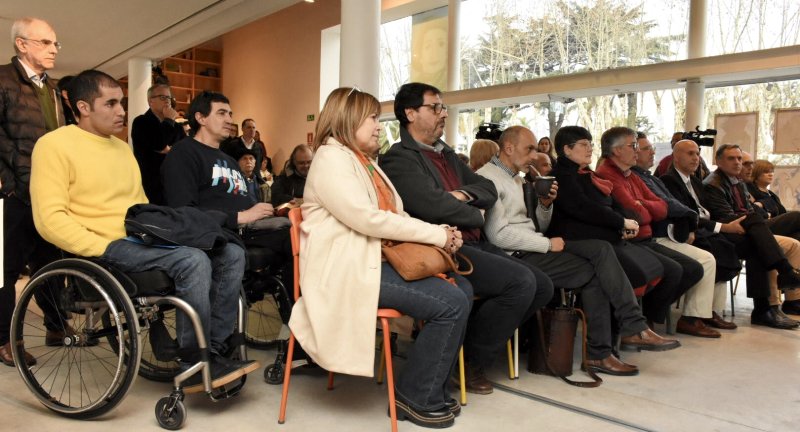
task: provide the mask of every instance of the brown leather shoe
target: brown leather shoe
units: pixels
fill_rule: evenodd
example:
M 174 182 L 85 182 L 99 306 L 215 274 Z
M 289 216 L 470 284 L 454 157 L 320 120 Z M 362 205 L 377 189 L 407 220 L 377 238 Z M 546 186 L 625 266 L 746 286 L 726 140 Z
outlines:
M 733 322 L 726 321 L 718 314 L 716 312 L 712 312 L 712 317 L 703 319 L 703 322 L 708 326 L 720 329 L 729 330 L 733 330 L 739 327 Z
M 0 361 L 6 365 L 11 367 L 15 366 L 12 353 L 10 342 L 0 346 Z M 31 354 L 24 350 L 24 355 L 27 366 L 32 366 L 36 364 L 36 360 Z
M 679 333 L 708 338 L 720 338 L 721 334 L 715 330 L 707 327 L 702 319 L 694 317 L 681 316 L 681 317 L 677 322 L 676 331 Z
M 592 370 L 596 372 L 619 376 L 631 376 L 638 375 L 639 372 L 638 367 L 623 362 L 617 358 L 613 354 L 601 360 L 592 360 L 590 359 L 586 361 L 586 365 L 582 365 L 582 370 Z
M 467 363 L 465 366 L 465 388 L 467 392 L 481 395 L 490 394 L 493 392 L 493 385 L 486 377 L 484 371 L 480 368 L 473 368 Z M 459 387 L 460 383 L 458 377 L 453 377 L 452 380 L 455 386 Z
M 629 336 L 623 337 L 621 340 L 621 348 L 624 349 L 642 351 L 642 350 L 655 351 L 664 351 L 674 349 L 681 346 L 679 341 L 672 339 L 663 338 L 651 330 L 647 329 L 639 333 Z

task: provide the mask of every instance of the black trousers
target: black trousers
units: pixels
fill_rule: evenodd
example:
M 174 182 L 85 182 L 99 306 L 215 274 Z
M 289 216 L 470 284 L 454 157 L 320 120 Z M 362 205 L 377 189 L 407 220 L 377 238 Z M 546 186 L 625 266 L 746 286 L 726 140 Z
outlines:
M 735 249 L 740 259 L 746 260 L 747 280 L 747 296 L 751 298 L 761 298 L 765 299 L 771 296 L 767 271 L 777 269 L 788 264 L 786 258 L 766 222 L 761 217 L 749 217 L 743 221 L 742 226 L 746 231 L 745 235 L 726 233 L 722 234 L 725 238 L 735 245 Z
M 766 223 L 772 233 L 778 235 L 790 237 L 800 240 L 800 212 L 794 211 L 788 211 L 788 212 L 766 220 Z
M 664 268 L 664 274 L 656 289 L 648 290 L 643 299 L 642 303 L 644 315 L 649 319 L 657 323 L 663 323 L 671 304 L 678 300 L 686 291 L 702 279 L 704 270 L 701 264 L 692 258 L 652 241 L 644 241 L 638 243 L 651 251 Z
M 474 272 L 466 277 L 472 285 L 476 298 L 468 324 L 464 345 L 464 352 L 467 360 L 473 367 L 486 368 L 490 366 L 501 349 L 517 328 L 534 314 L 536 310 L 547 304 L 553 295 L 553 283 L 541 270 L 533 268 L 517 259 L 509 256 L 506 252 L 491 243 L 483 241 L 475 242 L 466 242 L 459 251 L 472 261 Z
M 645 321 L 634 295 L 633 290 L 610 244 L 600 240 L 582 240 L 578 241 L 566 241 L 564 252 L 532 253 L 524 253 L 519 256 L 522 260 L 543 270 L 550 277 L 556 288 L 576 289 L 580 295 L 587 322 L 587 354 L 590 359 L 601 360 L 611 354 L 613 345 L 612 334 L 611 308 L 613 307 L 615 317 L 621 328 L 622 335 L 626 336 L 638 333 L 647 328 Z
M 29 266 L 32 274 L 47 264 L 61 258 L 61 252 L 54 246 L 43 239 L 36 230 L 34 225 L 31 207 L 14 196 L 3 199 L 4 213 L 4 273 L 3 286 L 0 290 L 0 345 L 7 343 L 10 337 L 10 327 L 15 301 L 15 286 L 21 272 L 25 266 Z M 51 330 L 61 329 L 64 321 L 63 314 L 52 306 L 52 302 L 44 301 L 37 301 L 45 316 L 45 326 Z M 53 286 L 51 290 L 55 296 L 59 287 Z

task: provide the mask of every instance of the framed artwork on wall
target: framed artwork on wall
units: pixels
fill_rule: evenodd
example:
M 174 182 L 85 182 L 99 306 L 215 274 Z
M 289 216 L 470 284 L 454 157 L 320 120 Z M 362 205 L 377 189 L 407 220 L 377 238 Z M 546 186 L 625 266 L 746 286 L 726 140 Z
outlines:
M 774 132 L 774 145 L 773 152 L 780 154 L 796 154 L 800 153 L 800 108 L 789 108 L 785 109 L 779 109 L 775 111 Z
M 715 140 L 714 151 L 716 152 L 717 146 L 723 144 L 737 144 L 741 147 L 743 151 L 749 152 L 754 158 L 758 157 L 756 153 L 758 137 L 758 112 L 745 112 L 741 113 L 735 113 L 717 114 L 715 117 L 715 128 L 718 132 Z
M 770 188 L 779 198 L 784 206 L 788 210 L 800 210 L 800 166 L 775 166 L 773 183 L 771 184 Z

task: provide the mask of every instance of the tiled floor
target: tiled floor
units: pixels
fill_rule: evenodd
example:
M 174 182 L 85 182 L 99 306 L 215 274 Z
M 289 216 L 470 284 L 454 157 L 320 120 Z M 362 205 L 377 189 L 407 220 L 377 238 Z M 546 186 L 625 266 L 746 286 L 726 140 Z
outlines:
M 749 314 L 752 304 L 741 290 L 737 297 L 737 331 L 725 332 L 719 341 L 678 335 L 684 347 L 663 353 L 624 353 L 625 360 L 641 367 L 639 377 L 614 377 L 602 375 L 606 383 L 596 389 L 583 389 L 567 385 L 556 378 L 533 375 L 523 371 L 519 380 L 509 381 L 501 361 L 492 371 L 491 379 L 504 387 L 487 396 L 469 395 L 469 403 L 451 431 L 612 431 L 635 430 L 680 431 L 796 431 L 800 420 L 800 331 L 785 331 L 749 326 Z M 325 391 L 325 373 L 304 371 L 296 373 L 292 382 L 286 423 L 278 426 L 277 419 L 281 387 L 263 383 L 262 370 L 252 373 L 243 394 L 231 400 L 215 403 L 200 395 L 186 396 L 188 417 L 184 431 L 389 431 L 385 389 L 366 378 L 338 376 L 335 391 Z M 154 418 L 154 407 L 157 400 L 169 393 L 169 385 L 138 379 L 125 400 L 112 413 L 91 421 L 68 420 L 50 412 L 39 403 L 23 384 L 16 370 L 0 365 L 0 430 L 60 431 L 69 430 L 91 431 L 160 430 Z M 274 361 L 275 352 L 250 350 L 251 357 L 266 363 Z M 400 431 L 424 430 L 406 422 L 400 422 Z M 565 404 L 583 408 L 586 414 L 566 409 Z M 585 376 L 578 370 L 573 377 L 580 379 Z

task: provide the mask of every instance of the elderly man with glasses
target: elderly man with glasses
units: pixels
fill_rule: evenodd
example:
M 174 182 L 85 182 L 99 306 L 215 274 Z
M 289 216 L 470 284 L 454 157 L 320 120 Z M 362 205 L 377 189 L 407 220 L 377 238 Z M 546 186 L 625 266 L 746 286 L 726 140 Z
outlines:
M 147 90 L 149 108 L 148 111 L 134 119 L 131 132 L 133 151 L 140 168 L 144 190 L 150 203 L 161 205 L 165 204 L 161 174 L 161 166 L 172 145 L 185 137 L 183 127 L 174 120 L 179 116 L 173 105 L 173 100 L 169 84 L 157 83 Z
M 55 59 L 61 47 L 54 30 L 47 22 L 36 18 L 21 18 L 12 23 L 12 39 L 16 56 L 11 59 L 11 63 L 0 66 L 0 179 L 5 218 L 4 225 L 4 271 L 3 286 L 0 290 L 0 361 L 10 366 L 14 365 L 9 346 L 10 321 L 15 301 L 15 285 L 21 271 L 28 265 L 33 272 L 60 257 L 60 253 L 54 246 L 42 239 L 35 229 L 31 210 L 29 189 L 31 168 L 31 156 L 35 144 L 40 137 L 64 124 L 64 115 L 56 82 L 49 77 L 47 71 L 55 67 Z M 45 304 L 40 304 L 45 311 L 48 345 L 62 343 L 64 333 L 72 331 L 64 322 L 62 314 Z M 26 356 L 26 362 L 29 366 L 36 361 L 32 357 Z

